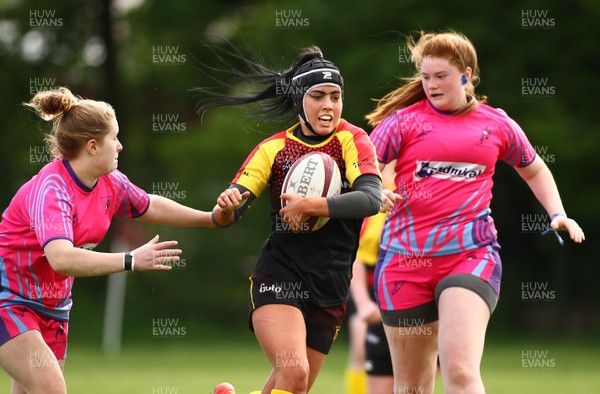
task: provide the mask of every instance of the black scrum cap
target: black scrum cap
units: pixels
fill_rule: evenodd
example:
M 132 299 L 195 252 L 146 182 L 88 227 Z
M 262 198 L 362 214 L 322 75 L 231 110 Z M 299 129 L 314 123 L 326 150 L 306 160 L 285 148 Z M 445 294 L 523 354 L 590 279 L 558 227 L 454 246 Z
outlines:
M 316 58 L 308 61 L 298 68 L 292 79 L 292 86 L 299 88 L 294 90 L 294 102 L 297 110 L 309 129 L 314 132 L 306 116 L 304 108 L 304 99 L 309 90 L 313 87 L 319 85 L 331 85 L 338 86 L 343 93 L 344 81 L 337 67 L 330 61 L 320 58 Z

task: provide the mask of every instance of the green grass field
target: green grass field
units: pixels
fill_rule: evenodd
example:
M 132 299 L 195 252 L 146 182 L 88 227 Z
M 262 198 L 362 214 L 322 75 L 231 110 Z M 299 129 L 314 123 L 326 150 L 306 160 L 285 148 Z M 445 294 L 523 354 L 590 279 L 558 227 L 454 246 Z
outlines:
M 81 344 L 71 344 L 65 373 L 70 393 L 134 393 L 147 394 L 184 393 L 208 394 L 216 383 L 229 380 L 237 389 L 238 393 L 246 393 L 260 388 L 270 369 L 256 342 L 238 340 L 230 341 L 219 338 L 204 344 L 191 344 L 184 340 L 161 340 L 145 345 L 125 346 L 119 356 L 104 355 L 98 348 L 91 348 Z M 528 341 L 510 343 L 497 341 L 487 343 L 482 370 L 488 393 L 534 394 L 543 393 L 600 393 L 600 370 L 598 358 L 600 348 L 597 343 L 593 344 L 566 341 L 537 343 Z M 319 394 L 344 394 L 343 379 L 348 350 L 342 337 L 335 346 L 311 392 Z M 6 373 L 0 373 L 0 392 L 9 392 L 10 381 Z M 443 393 L 442 382 L 438 380 L 435 393 Z

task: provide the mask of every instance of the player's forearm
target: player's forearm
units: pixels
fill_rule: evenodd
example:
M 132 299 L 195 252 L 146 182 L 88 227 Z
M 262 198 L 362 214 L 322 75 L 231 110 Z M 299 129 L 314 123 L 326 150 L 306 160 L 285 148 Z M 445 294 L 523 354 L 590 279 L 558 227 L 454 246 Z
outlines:
M 330 216 L 329 206 L 327 202 L 326 198 L 320 197 L 315 197 L 313 198 L 305 198 L 299 201 L 300 211 L 309 216 L 328 217 Z
M 104 253 L 91 251 L 70 246 L 61 248 L 50 248 L 45 250 L 47 259 L 52 267 L 57 273 L 68 276 L 100 276 L 124 271 L 124 253 Z
M 371 174 L 365 174 L 357 178 L 353 186 L 354 190 L 348 193 L 333 197 L 328 197 L 327 200 L 329 207 L 329 216 L 336 218 L 362 218 L 374 215 L 380 211 L 382 203 L 382 182 L 379 176 Z
M 552 215 L 558 213 L 566 213 L 562 203 L 558 189 L 552 174 L 549 169 L 542 160 L 538 158 L 537 160 L 540 160 L 539 169 L 533 176 L 525 180 L 537 199 L 549 215 Z
M 198 210 L 185 206 L 174 201 L 158 195 L 149 195 L 150 199 L 150 204 L 148 209 L 145 214 L 138 218 L 141 221 L 149 223 L 185 227 L 201 226 L 206 227 L 212 227 L 210 213 Z

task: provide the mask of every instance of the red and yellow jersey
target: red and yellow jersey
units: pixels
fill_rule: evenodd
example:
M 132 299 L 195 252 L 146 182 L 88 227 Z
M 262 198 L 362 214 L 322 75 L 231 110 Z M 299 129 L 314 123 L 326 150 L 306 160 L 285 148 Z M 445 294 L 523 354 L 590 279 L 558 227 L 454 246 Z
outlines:
M 360 235 L 359 245 L 356 258 L 366 265 L 374 267 L 377 262 L 379 254 L 381 234 L 385 221 L 387 213 L 378 213 L 378 214 L 364 219 L 361 230 Z
M 318 231 L 303 233 L 293 233 L 281 219 L 279 213 L 281 206 L 280 196 L 283 182 L 288 171 L 296 160 L 307 153 L 318 151 L 329 154 L 336 162 L 340 170 L 343 184 L 342 193 L 350 192 L 356 179 L 362 175 L 368 174 L 380 176 L 374 147 L 365 131 L 343 120 L 336 131 L 329 137 L 312 142 L 311 138 L 301 139 L 297 137 L 299 123 L 262 141 L 249 155 L 231 183 L 246 188 L 257 198 L 268 187 L 271 201 L 271 215 L 273 222 L 273 230 L 262 251 L 253 274 L 270 278 L 285 283 L 301 284 L 303 289 L 308 291 L 310 301 L 324 307 L 339 305 L 347 301 L 352 265 L 355 258 L 362 218 L 350 219 L 340 219 L 332 218 Z
M 343 183 L 342 193 L 349 191 L 357 178 L 364 174 L 379 174 L 374 148 L 367 135 L 363 130 L 349 123 L 342 119 L 338 128 L 330 137 L 313 145 L 309 145 L 294 136 L 294 130 L 299 127 L 299 123 L 263 141 L 253 150 L 237 173 L 231 183 L 240 185 L 248 189 L 257 197 L 269 186 L 273 208 L 278 212 L 281 207 L 279 198 L 283 182 L 287 172 L 296 160 L 305 154 L 316 151 L 320 151 L 328 154 L 333 157 L 337 164 L 341 174 Z

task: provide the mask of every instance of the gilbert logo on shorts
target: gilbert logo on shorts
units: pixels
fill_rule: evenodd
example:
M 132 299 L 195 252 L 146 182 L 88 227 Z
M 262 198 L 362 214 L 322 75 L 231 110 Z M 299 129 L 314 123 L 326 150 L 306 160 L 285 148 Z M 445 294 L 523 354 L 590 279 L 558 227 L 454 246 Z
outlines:
M 416 169 L 413 178 L 416 181 L 430 177 L 455 181 L 471 181 L 484 172 L 486 166 L 472 163 L 435 161 L 422 161 L 416 160 Z

